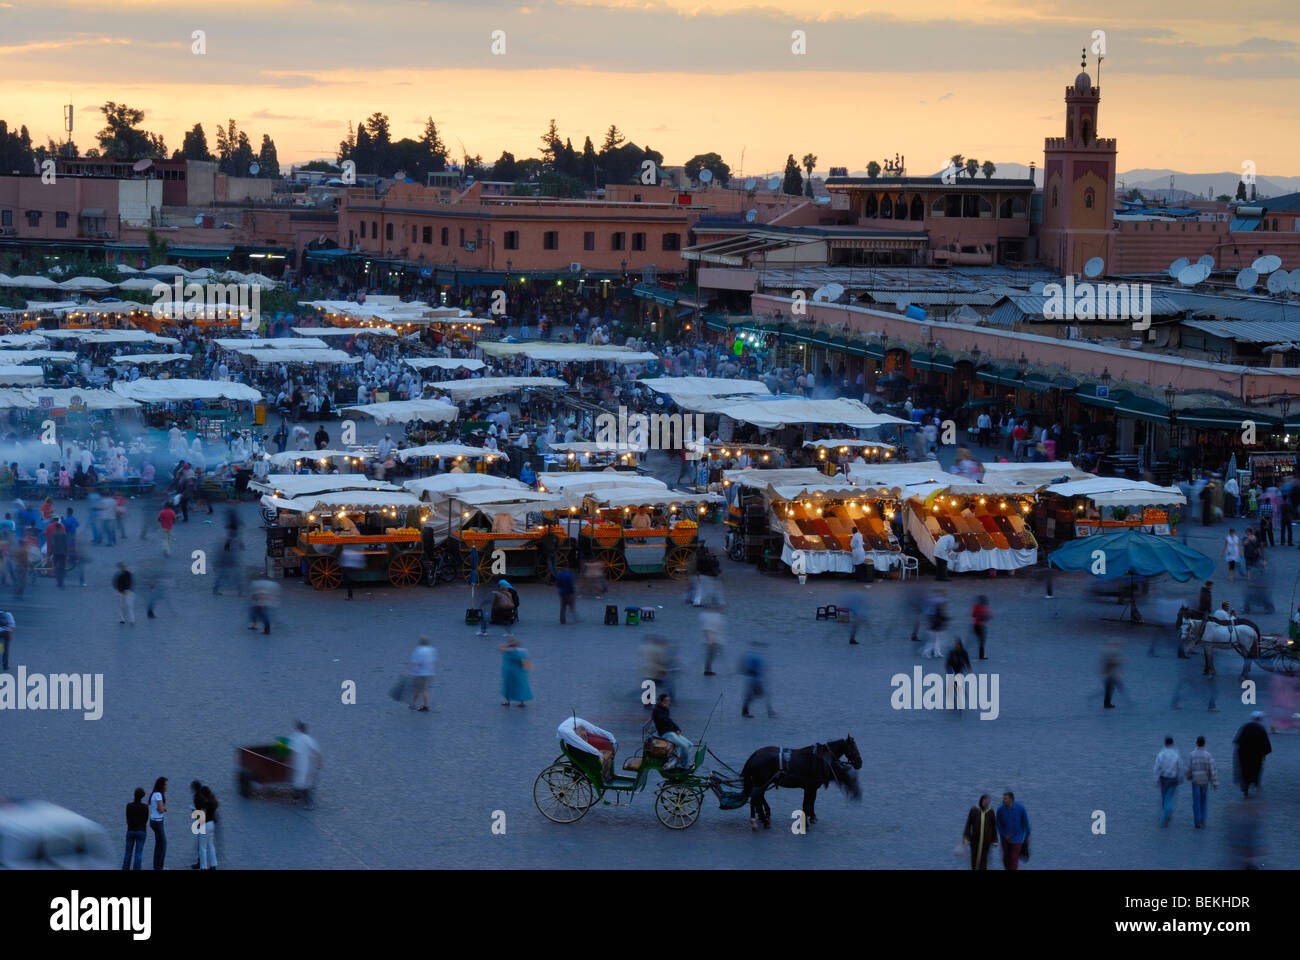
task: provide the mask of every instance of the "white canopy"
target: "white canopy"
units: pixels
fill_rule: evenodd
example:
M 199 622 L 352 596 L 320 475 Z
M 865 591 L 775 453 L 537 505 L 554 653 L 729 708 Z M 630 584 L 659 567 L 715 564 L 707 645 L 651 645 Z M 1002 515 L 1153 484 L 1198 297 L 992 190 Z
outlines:
M 723 471 L 723 479 L 734 485 L 763 489 L 773 484 L 816 483 L 829 481 L 825 474 L 813 467 L 778 469 L 729 469 Z
M 402 488 L 384 481 L 371 479 L 359 474 L 323 475 L 271 474 L 261 481 L 252 481 L 250 485 L 282 499 L 291 499 L 311 494 L 321 494 L 361 490 L 400 492 Z
M 136 274 L 140 272 L 138 269 L 123 263 L 119 263 L 115 265 L 117 270 L 120 274 L 128 275 Z
M 459 411 L 455 405 L 439 399 L 418 399 L 420 400 L 394 401 L 350 406 L 342 408 L 345 412 L 351 412 L 371 417 L 380 425 L 392 422 L 403 423 L 414 420 L 437 422 L 445 422 L 457 419 Z
M 224 349 L 238 351 L 272 349 L 325 349 L 329 347 L 325 341 L 311 337 L 296 337 L 292 338 L 216 338 L 213 342 Z
M 1001 484 L 1022 487 L 1031 485 L 1039 487 L 1065 478 L 1069 480 L 1091 480 L 1095 475 L 1081 470 L 1068 461 L 1055 461 L 1038 463 L 1009 463 L 993 462 L 984 465 L 984 484 L 996 481 Z
M 144 274 L 157 277 L 168 277 L 183 276 L 187 273 L 184 268 L 174 265 L 163 264 L 150 267 L 142 271 Z
M 417 495 L 428 495 L 428 499 L 435 500 L 463 491 L 475 489 L 528 490 L 529 486 L 518 480 L 485 474 L 452 472 L 406 481 L 403 485 L 407 490 Z
M 268 458 L 273 467 L 281 468 L 292 466 L 301 461 L 309 461 L 315 464 L 325 461 L 341 458 L 349 463 L 354 461 L 359 464 L 367 458 L 367 454 L 360 451 L 354 451 L 329 449 L 303 450 L 294 451 L 288 450 L 269 455 Z
M 115 381 L 112 387 L 114 392 L 142 403 L 156 403 L 199 400 L 216 400 L 223 399 L 254 402 L 262 399 L 261 392 L 247 385 L 233 382 L 175 378 L 162 380 L 147 378 L 131 381 Z
M 326 364 L 340 364 L 347 365 L 361 363 L 363 358 L 352 356 L 341 350 L 333 349 L 290 349 L 284 348 L 274 349 L 243 348 L 233 351 L 260 364 L 295 363 Z
M 670 504 L 680 508 L 704 506 L 721 501 L 721 496 L 715 493 L 685 493 L 652 486 L 631 486 L 627 487 L 605 487 L 581 492 L 602 506 L 615 507 L 631 507 Z M 571 494 L 580 492 L 574 489 L 565 492 Z
M 77 353 L 73 351 L 35 350 L 0 350 L 0 364 L 20 365 L 35 362 L 66 363 L 76 361 Z
M 103 410 L 137 408 L 139 404 L 132 400 L 118 395 L 109 390 L 72 388 L 68 389 L 28 388 L 0 389 L 0 409 L 38 409 L 43 407 L 66 408 L 74 406 L 74 397 L 89 410 Z M 42 399 L 49 402 L 43 404 Z
M 586 491 L 613 488 L 656 488 L 666 492 L 670 489 L 667 484 L 653 477 L 627 472 L 619 472 L 611 470 L 598 471 L 545 473 L 539 477 L 539 488 L 559 492 Z
M 99 316 L 121 316 L 141 312 L 151 314 L 153 310 L 152 306 L 129 300 L 91 302 L 84 304 L 71 303 L 65 304 L 53 304 L 49 306 L 56 315 L 63 316 L 70 314 L 93 314 Z
M 0 336 L 0 349 L 16 348 L 20 348 L 39 345 L 42 346 L 46 343 L 44 337 L 36 334 L 12 334 Z
M 361 489 L 326 493 L 310 493 L 291 498 L 281 498 L 267 495 L 262 498 L 262 503 L 268 506 L 291 510 L 301 513 L 316 513 L 331 514 L 341 510 L 392 508 L 403 509 L 422 506 L 422 502 L 412 495 L 403 491 Z
M 141 277 L 132 277 L 118 284 L 119 289 L 125 291 L 152 291 L 154 287 L 163 281 L 157 278 Z
M 594 755 L 599 759 L 601 755 L 600 751 L 583 739 L 574 729 L 575 725 L 581 726 L 586 730 L 608 740 L 611 744 L 611 749 L 616 750 L 617 742 L 612 734 L 581 718 L 575 717 L 569 717 L 560 724 L 557 730 L 557 737 L 569 746 L 582 752 Z
M 107 329 L 85 329 L 44 330 L 42 336 L 49 340 L 75 339 L 87 344 L 136 343 L 165 344 L 171 345 L 180 343 L 178 339 L 154 334 L 147 331 Z
M 607 453 L 613 455 L 621 455 L 629 453 L 639 453 L 647 451 L 649 447 L 648 441 L 639 445 L 630 444 L 625 441 L 612 443 L 597 441 L 576 441 L 572 442 L 559 442 L 547 444 L 549 451 L 556 453 L 572 453 L 576 454 Z
M 873 448 L 894 449 L 893 445 L 876 440 L 866 440 L 854 438 L 825 438 L 823 439 L 805 441 L 802 447 L 816 449 L 823 448 L 830 449 L 843 447 L 852 449 L 863 448 Z
M 534 377 L 516 376 L 442 381 L 432 384 L 433 389 L 444 393 L 456 402 L 502 395 L 529 388 L 567 389 L 567 384 L 561 380 L 549 377 Z
M 402 361 L 407 365 L 416 370 L 433 369 L 466 369 L 472 371 L 483 369 L 487 366 L 482 360 L 467 358 L 413 358 Z
M 1121 477 L 1094 477 L 1048 485 L 1045 492 L 1067 497 L 1085 496 L 1099 506 L 1134 506 L 1145 505 L 1154 506 L 1186 503 L 1186 498 L 1177 487 L 1165 487 L 1144 481 L 1132 480 Z
M 0 366 L 0 384 L 15 385 L 38 385 L 44 382 L 44 370 L 38 366 Z
M 770 390 L 763 381 L 691 376 L 675 377 L 641 378 L 637 381 L 653 391 L 669 395 L 676 401 L 678 397 L 686 398 L 719 397 L 742 395 L 770 395 Z
M 118 285 L 96 277 L 74 277 L 57 284 L 61 289 L 73 291 L 102 291 L 111 289 Z
M 364 335 L 395 338 L 399 336 L 396 330 L 388 327 L 292 327 L 293 332 L 305 337 L 344 337 Z
M 139 365 L 162 364 L 185 361 L 189 361 L 192 355 L 187 353 L 143 353 L 139 354 L 122 354 L 112 357 L 113 362 L 120 364 L 132 364 Z
M 562 362 L 610 361 L 623 364 L 635 364 L 658 360 L 658 354 L 646 352 L 635 352 L 625 347 L 584 344 L 563 344 L 533 341 L 512 343 L 501 341 L 488 341 L 479 345 L 485 355 L 496 357 L 521 356 L 537 360 L 547 360 Z
M 11 277 L 4 281 L 2 285 L 10 287 L 36 289 L 56 290 L 60 288 L 57 282 L 44 277 L 29 275 L 21 275 L 19 276 Z
M 729 416 L 736 421 L 750 423 L 763 429 L 776 429 L 792 425 L 815 424 L 832 425 L 841 424 L 857 429 L 876 427 L 889 424 L 910 425 L 911 421 L 872 411 L 867 405 L 858 400 L 846 398 L 817 399 L 788 395 L 685 399 L 678 401 L 678 405 L 686 409 Z
M 500 451 L 454 443 L 443 443 L 439 444 L 428 444 L 396 451 L 397 456 L 402 462 L 419 457 L 476 459 L 485 458 L 509 460 L 508 456 Z

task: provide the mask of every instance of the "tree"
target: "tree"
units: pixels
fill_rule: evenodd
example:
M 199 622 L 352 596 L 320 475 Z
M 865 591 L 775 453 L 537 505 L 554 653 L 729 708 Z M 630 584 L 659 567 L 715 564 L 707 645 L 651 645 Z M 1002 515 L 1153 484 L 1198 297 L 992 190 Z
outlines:
M 1221 194 L 1213 198 L 1217 201 L 1222 202 L 1229 202 L 1233 199 L 1227 194 Z
M 703 168 L 711 171 L 716 182 L 724 186 L 729 182 L 731 173 L 730 168 L 715 151 L 691 157 L 685 164 L 685 172 L 687 177 L 692 180 L 698 179 L 699 173 Z
M 881 165 L 877 162 L 873 160 L 868 163 L 867 168 L 868 177 L 873 179 L 879 176 L 881 169 Z
M 590 137 L 586 136 L 580 160 L 580 177 L 593 188 L 597 187 L 598 169 L 597 156 Z
M 518 179 L 517 165 L 514 155 L 507 151 L 503 151 L 500 158 L 492 165 L 491 180 L 504 182 Z
M 168 245 L 166 239 L 160 237 L 151 226 L 146 235 L 148 251 L 148 256 L 151 266 L 165 265 Z
M 1247 197 L 1245 181 L 1239 181 L 1236 191 L 1235 198 L 1238 201 L 1246 201 Z
M 953 155 L 950 159 L 951 166 L 959 173 L 965 168 L 965 157 L 959 153 Z
M 974 158 L 967 158 L 965 162 L 965 172 L 967 177 L 973 179 L 979 171 L 980 165 L 978 160 Z
M 259 177 L 277 179 L 281 178 L 276 147 L 269 135 L 264 133 L 262 139 L 257 159 L 259 167 Z
M 179 152 L 179 159 L 201 161 L 209 161 L 213 159 L 209 151 L 205 133 L 200 122 L 184 134 L 182 146 Z
M 539 178 L 539 192 L 541 196 L 562 198 L 571 197 L 581 198 L 585 196 L 585 188 L 580 180 L 556 171 L 544 171 Z
M 810 153 L 806 153 L 802 159 L 802 165 L 807 172 L 807 178 L 805 184 L 805 195 L 811 198 L 813 194 L 812 176 L 817 162 L 817 157 Z
M 362 172 L 371 173 L 375 172 L 375 153 L 372 146 L 370 136 L 363 121 L 357 125 L 352 157 L 358 173 Z
M 574 149 L 570 140 L 566 139 L 565 143 L 558 156 L 556 166 L 557 171 L 566 177 L 573 179 L 580 179 L 580 156 Z
M 340 142 L 337 154 L 337 162 L 340 164 L 345 160 L 353 158 L 356 145 L 356 138 L 351 121 L 348 121 L 348 131 L 346 139 Z
M 563 145 L 559 137 L 556 121 L 553 117 L 549 122 L 548 128 L 541 138 L 542 147 L 540 153 L 542 163 L 549 169 L 554 169 L 562 154 Z
M 604 141 L 602 145 L 601 153 L 608 153 L 618 149 L 626 142 L 626 136 L 612 123 L 606 133 Z
M 463 158 L 462 167 L 462 171 L 465 177 L 480 180 L 485 179 L 491 170 L 483 163 L 482 156 L 478 154 L 470 156 L 466 153 Z
M 116 159 L 165 158 L 167 154 L 163 137 L 137 128 L 145 116 L 145 111 L 109 101 L 99 108 L 105 119 L 105 126 L 96 136 L 101 148 L 103 156 Z
M 446 170 L 447 148 L 440 136 L 435 123 L 432 118 L 428 116 L 420 141 L 427 154 L 427 163 L 429 172 L 440 172 Z
M 318 159 L 296 166 L 297 170 L 314 172 L 333 173 L 340 171 L 338 166 L 322 159 Z
M 800 196 L 803 191 L 803 180 L 799 166 L 792 154 L 789 154 L 785 168 L 783 182 L 783 192 L 789 195 Z
M 365 121 L 365 127 L 368 138 L 369 169 L 380 176 L 390 175 L 394 168 L 390 123 L 387 114 L 376 111 Z M 361 139 L 358 133 L 358 146 L 360 147 Z
M 996 165 L 991 161 L 985 160 L 981 166 L 982 171 L 986 179 L 992 179 L 994 174 L 996 171 Z

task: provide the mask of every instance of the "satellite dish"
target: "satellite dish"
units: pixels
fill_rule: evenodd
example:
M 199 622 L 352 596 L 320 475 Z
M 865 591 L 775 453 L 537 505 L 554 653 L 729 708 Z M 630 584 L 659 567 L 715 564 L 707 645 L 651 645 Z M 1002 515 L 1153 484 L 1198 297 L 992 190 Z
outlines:
M 905 313 L 911 305 L 910 301 L 904 298 L 899 300 L 897 304 L 897 307 L 900 313 Z
M 1029 289 L 1030 294 L 1037 296 L 1044 295 L 1046 284 L 1042 282 L 1034 282 Z
M 1178 274 L 1176 279 L 1181 284 L 1185 286 L 1193 286 L 1205 279 L 1199 267 L 1192 265 L 1187 265 Z
M 744 183 L 744 189 L 748 191 L 755 189 L 758 180 L 754 177 L 748 177 Z
M 1300 293 L 1300 270 L 1292 270 L 1289 276 L 1288 283 L 1288 290 L 1293 293 Z
M 812 298 L 813 302 L 818 302 L 830 299 L 828 292 L 828 286 L 822 286 L 813 291 Z
M 778 175 L 774 175 L 768 178 L 767 185 L 769 191 L 776 191 L 781 185 L 783 181 L 782 177 Z
M 250 165 L 249 170 L 249 174 L 252 176 L 257 176 L 260 170 L 260 167 L 258 163 L 255 162 Z
M 196 215 L 194 219 L 194 224 L 201 226 L 203 222 L 203 215 Z
M 1206 254 L 1200 257 L 1197 262 L 1198 265 L 1206 267 L 1212 270 L 1215 264 L 1215 258 L 1211 255 Z
M 1104 268 L 1104 260 L 1099 257 L 1092 257 L 1084 266 L 1083 271 L 1086 276 L 1090 278 L 1094 278 L 1100 275 Z
M 1257 282 L 1259 276 L 1256 270 L 1249 268 L 1244 268 L 1237 273 L 1235 280 L 1235 286 L 1240 290 L 1244 292 L 1249 292 Z
M 1270 294 L 1279 294 L 1285 291 L 1288 285 L 1288 276 L 1285 271 L 1278 271 L 1269 275 L 1266 285 L 1266 288 Z
M 141 172 L 150 168 L 153 164 L 153 160 L 146 158 L 135 162 L 132 167 L 133 171 L 137 172 Z
M 745 221 L 748 223 L 752 223 L 756 221 L 757 211 L 754 209 L 749 209 L 745 214 Z
M 1281 258 L 1275 255 L 1266 255 L 1258 258 L 1252 263 L 1252 268 L 1260 274 L 1268 274 L 1278 269 L 1281 265 Z
M 703 184 L 709 183 L 713 178 L 713 172 L 706 168 L 700 170 L 698 174 L 698 180 Z
M 1171 263 L 1168 272 L 1171 278 L 1177 279 L 1180 275 L 1190 264 L 1189 258 L 1181 257 Z

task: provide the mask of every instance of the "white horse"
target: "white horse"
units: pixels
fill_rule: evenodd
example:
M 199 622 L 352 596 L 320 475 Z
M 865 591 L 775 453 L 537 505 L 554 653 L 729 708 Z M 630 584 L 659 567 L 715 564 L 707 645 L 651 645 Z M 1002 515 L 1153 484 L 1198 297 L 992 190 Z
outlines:
M 1184 608 L 1179 614 L 1179 626 L 1180 636 L 1186 648 L 1203 646 L 1207 668 L 1213 672 L 1213 650 L 1219 647 L 1227 647 L 1236 651 L 1243 659 L 1242 678 L 1249 674 L 1251 660 L 1259 657 L 1260 631 L 1255 624 L 1240 618 L 1221 620 Z

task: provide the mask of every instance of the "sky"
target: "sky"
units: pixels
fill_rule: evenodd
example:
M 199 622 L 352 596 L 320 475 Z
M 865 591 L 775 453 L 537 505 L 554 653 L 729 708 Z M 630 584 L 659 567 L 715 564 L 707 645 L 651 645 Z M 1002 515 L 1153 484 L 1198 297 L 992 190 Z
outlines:
M 417 137 L 431 115 L 454 154 L 535 156 L 550 118 L 577 148 L 615 122 L 631 141 L 661 151 L 670 166 L 714 150 L 738 173 L 760 174 L 783 168 L 786 155 L 816 154 L 820 173 L 833 165 L 855 170 L 901 152 L 912 174 L 933 174 L 955 153 L 1001 163 L 1042 164 L 1043 137 L 1064 134 L 1064 91 L 1079 70 L 1082 47 L 1096 81 L 1095 49 L 1103 49 L 1099 135 L 1119 139 L 1119 169 L 1237 170 L 1249 159 L 1260 176 L 1300 174 L 1300 22 L 1292 0 L 1242 0 L 1234 5 L 1200 0 L 969 0 L 959 3 L 924 0 L 789 0 L 788 9 L 737 0 L 542 0 L 524 5 L 500 0 L 227 0 L 218 6 L 175 0 L 0 0 L 0 119 L 28 126 L 36 142 L 62 138 L 62 105 L 75 105 L 74 139 L 84 152 L 103 123 L 97 107 L 109 99 L 146 110 L 145 129 L 164 134 L 169 151 L 180 147 L 184 131 L 201 121 L 212 149 L 217 125 L 233 117 L 256 145 L 269 132 L 282 165 L 335 154 L 348 126 L 379 110 L 389 115 L 394 137 Z

